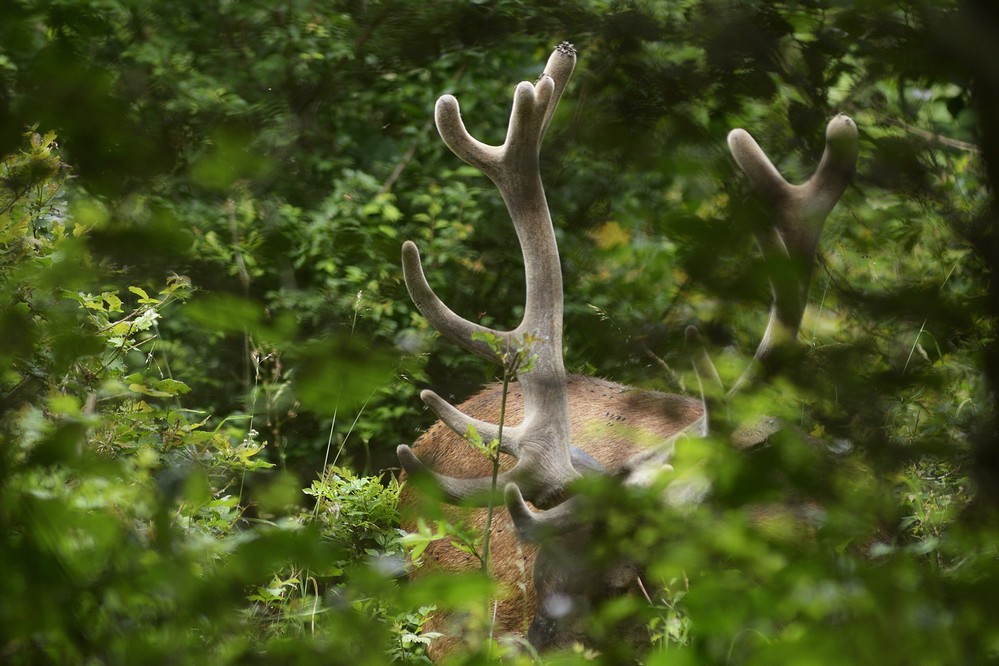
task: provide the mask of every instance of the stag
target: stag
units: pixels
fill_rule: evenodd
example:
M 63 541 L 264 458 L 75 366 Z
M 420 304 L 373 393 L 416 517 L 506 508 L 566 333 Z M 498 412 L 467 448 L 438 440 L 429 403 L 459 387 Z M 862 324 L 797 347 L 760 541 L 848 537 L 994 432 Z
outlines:
M 563 289 L 559 253 L 539 170 L 539 147 L 575 66 L 576 52 L 565 42 L 553 51 L 538 82 L 517 85 L 505 143 L 496 147 L 475 140 L 465 128 L 456 98 L 446 94 L 436 103 L 435 120 L 441 137 L 452 152 L 490 178 L 502 195 L 521 246 L 526 275 L 526 300 L 522 322 L 511 331 L 492 330 L 463 318 L 449 309 L 428 285 L 416 246 L 407 240 L 402 249 L 403 273 L 412 300 L 433 327 L 453 343 L 489 361 L 497 362 L 497 345 L 486 344 L 483 332 L 511 348 L 527 343 L 536 362 L 509 390 L 505 425 L 499 447 L 505 461 L 497 478 L 492 478 L 492 464 L 464 441 L 471 425 L 486 442 L 500 436 L 501 386 L 492 385 L 455 408 L 431 390 L 422 391 L 421 398 L 440 418 L 410 447 L 402 444 L 396 451 L 406 476 L 431 478 L 449 504 L 486 503 L 491 488 L 502 488 L 508 513 L 492 523 L 490 574 L 506 588 L 495 611 L 496 633 L 525 636 L 540 651 L 585 640 L 580 620 L 592 602 L 635 586 L 638 570 L 624 561 L 597 573 L 580 570 L 578 559 L 571 556 L 573 535 L 578 533 L 576 481 L 586 474 L 613 475 L 626 484 L 647 484 L 652 472 L 669 471 L 675 445 L 681 436 L 704 437 L 709 432 L 709 400 L 640 389 L 592 377 L 566 374 L 562 348 Z M 728 135 L 728 146 L 771 221 L 753 232 L 767 263 L 773 298 L 769 321 L 750 366 L 732 388 L 733 392 L 750 381 L 778 349 L 797 340 L 822 225 L 853 176 L 858 150 L 857 128 L 851 119 L 840 114 L 827 123 L 825 152 L 813 176 L 801 185 L 788 184 L 749 133 L 737 128 Z M 479 563 L 444 538 L 428 546 L 425 557 L 439 570 L 472 571 Z M 699 381 L 714 385 L 711 395 L 724 395 L 719 376 L 692 327 L 686 331 Z M 733 445 L 749 448 L 767 439 L 779 427 L 773 419 L 763 418 L 733 432 Z M 475 509 L 465 512 L 469 525 L 483 530 L 486 511 Z M 431 654 L 440 656 L 459 639 L 451 634 L 435 644 Z M 705 492 L 669 492 L 664 496 L 689 501 Z M 431 628 L 449 633 L 445 619 Z M 413 504 L 411 487 L 402 502 Z

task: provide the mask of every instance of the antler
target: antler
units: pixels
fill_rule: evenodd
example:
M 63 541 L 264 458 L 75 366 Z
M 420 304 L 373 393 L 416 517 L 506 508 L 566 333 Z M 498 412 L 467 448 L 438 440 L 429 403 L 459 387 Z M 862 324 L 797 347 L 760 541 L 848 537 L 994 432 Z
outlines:
M 750 364 L 725 396 L 730 397 L 751 381 L 767 358 L 778 348 L 796 342 L 805 307 L 819 240 L 825 220 L 847 187 L 855 171 L 858 154 L 858 131 L 853 119 L 839 113 L 827 123 L 825 151 L 816 170 L 806 182 L 796 185 L 787 182 L 751 135 L 743 129 L 734 129 L 728 134 L 727 142 L 735 161 L 747 177 L 770 220 L 770 224 L 757 227 L 753 232 L 766 262 L 773 298 L 768 324 Z M 709 384 L 722 393 L 720 377 L 702 346 L 696 327 L 688 327 L 686 338 L 694 354 L 694 366 L 699 382 Z M 780 428 L 775 419 L 764 417 L 742 426 L 733 435 L 733 443 L 741 447 L 757 445 Z M 705 404 L 705 429 L 708 412 Z
M 728 136 L 728 145 L 735 160 L 747 177 L 772 221 L 772 225 L 755 229 L 754 233 L 768 266 L 773 298 L 769 322 L 754 357 L 754 362 L 733 387 L 734 392 L 751 377 L 756 367 L 780 345 L 796 340 L 804 312 L 819 239 L 825 220 L 847 187 L 855 171 L 858 152 L 858 133 L 856 125 L 850 117 L 839 114 L 829 121 L 826 130 L 826 146 L 819 165 L 810 179 L 803 184 L 793 185 L 787 182 L 749 133 L 741 129 L 733 129 Z
M 498 188 L 510 214 L 523 254 L 526 276 L 526 300 L 523 320 L 513 331 L 497 331 L 466 320 L 449 309 L 431 289 L 425 278 L 416 246 L 407 240 L 401 252 L 406 285 L 417 308 L 442 335 L 460 346 L 488 360 L 497 361 L 496 352 L 475 333 L 490 333 L 511 349 L 528 342 L 535 357 L 534 368 L 519 378 L 525 401 L 524 419 L 519 425 L 504 428 L 500 450 L 517 458 L 516 466 L 498 476 L 500 487 L 513 482 L 535 506 L 552 506 L 562 499 L 565 486 L 579 476 L 571 461 L 568 398 L 562 352 L 563 295 L 561 269 L 555 235 L 540 176 L 539 155 L 541 142 L 575 65 L 575 49 L 565 41 L 554 50 L 538 83 L 521 82 L 516 89 L 506 140 L 501 146 L 489 146 L 470 136 L 463 123 L 456 98 L 444 94 L 436 103 L 435 118 L 439 133 L 452 152 L 487 175 Z M 493 485 L 490 478 L 460 479 L 431 472 L 420 462 L 409 446 L 400 445 L 396 450 L 403 468 L 411 475 L 431 473 L 450 501 L 460 501 L 484 493 Z M 421 397 L 451 429 L 464 436 L 471 424 L 487 442 L 498 437 L 500 426 L 469 417 L 431 391 L 422 391 Z

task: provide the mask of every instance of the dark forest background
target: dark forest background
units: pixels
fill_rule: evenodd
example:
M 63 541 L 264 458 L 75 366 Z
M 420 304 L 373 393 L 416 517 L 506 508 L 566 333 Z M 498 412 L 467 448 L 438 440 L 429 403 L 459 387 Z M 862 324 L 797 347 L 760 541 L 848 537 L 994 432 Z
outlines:
M 536 79 L 550 50 L 563 39 L 575 43 L 580 61 L 542 149 L 542 171 L 559 238 L 566 288 L 566 362 L 571 371 L 678 393 L 696 387 L 682 337 L 687 324 L 700 326 L 725 377 L 737 377 L 763 328 L 771 296 L 748 225 L 753 198 L 724 146 L 730 128 L 749 129 L 789 179 L 806 179 L 822 152 L 825 123 L 837 112 L 853 116 L 861 131 L 858 175 L 827 223 L 796 364 L 738 408 L 782 416 L 798 426 L 757 456 L 706 453 L 715 493 L 707 505 L 679 516 L 639 501 L 631 522 L 668 538 L 638 543 L 626 529 L 618 547 L 640 549 L 663 591 L 656 596 L 646 663 L 988 663 L 999 661 L 999 409 L 999 208 L 999 9 L 989 0 L 606 1 L 6 0 L 0 13 L 0 660 L 7 664 L 423 662 L 431 607 L 479 610 L 489 587 L 476 578 L 406 580 L 399 572 L 420 541 L 399 531 L 394 446 L 412 442 L 433 420 L 417 396 L 427 386 L 456 401 L 470 395 L 499 372 L 439 339 L 413 308 L 402 282 L 398 254 L 405 239 L 419 243 L 431 284 L 458 313 L 501 328 L 518 322 L 524 294 L 520 254 L 497 191 L 443 147 L 431 120 L 436 97 L 454 92 L 476 137 L 500 144 L 515 83 Z M 822 528 L 807 540 L 752 524 L 740 507 L 796 490 L 823 498 Z M 468 652 L 457 663 L 487 662 L 487 652 Z M 603 659 L 581 651 L 567 662 Z

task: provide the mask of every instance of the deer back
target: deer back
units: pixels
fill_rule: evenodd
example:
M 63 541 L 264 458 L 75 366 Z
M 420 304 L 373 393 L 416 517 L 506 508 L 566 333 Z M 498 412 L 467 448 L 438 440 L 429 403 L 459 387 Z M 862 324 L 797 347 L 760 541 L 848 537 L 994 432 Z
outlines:
M 591 456 L 612 474 L 626 461 L 648 447 L 656 446 L 698 419 L 702 413 L 701 402 L 691 397 L 641 389 L 594 377 L 569 374 L 567 380 L 571 441 L 573 445 Z M 491 462 L 482 455 L 470 455 L 470 444 L 461 436 L 439 420 L 416 440 L 414 447 L 423 463 L 443 474 L 461 478 L 476 478 L 491 473 Z M 459 409 L 470 416 L 495 423 L 499 421 L 503 386 L 497 382 L 486 387 L 461 404 Z M 524 399 L 519 383 L 510 384 L 506 414 L 507 423 L 520 423 L 524 416 Z M 515 460 L 505 455 L 503 469 L 509 469 Z

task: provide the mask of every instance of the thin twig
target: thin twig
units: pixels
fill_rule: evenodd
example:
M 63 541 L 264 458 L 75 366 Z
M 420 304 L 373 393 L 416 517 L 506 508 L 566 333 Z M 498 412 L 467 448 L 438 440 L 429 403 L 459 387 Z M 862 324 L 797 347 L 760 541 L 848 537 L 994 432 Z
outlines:
M 491 527 L 494 509 L 494 498 L 497 487 L 498 474 L 500 465 L 500 446 L 502 441 L 505 418 L 511 373 L 509 368 L 504 368 L 504 372 L 501 397 L 500 416 L 497 437 L 497 447 L 492 459 L 492 471 L 490 500 L 487 506 L 487 512 L 484 532 L 482 566 L 483 573 L 488 574 L 488 569 L 490 550 Z
M 656 354 L 645 344 L 641 343 L 642 349 L 649 358 L 658 365 L 664 371 L 669 382 L 673 387 L 678 388 L 682 391 L 685 387 L 683 381 L 673 368 L 661 357 Z
M 379 190 L 376 196 L 388 193 L 406 168 L 415 156 L 417 150 L 426 135 L 434 125 L 434 119 L 432 115 L 423 125 L 413 141 L 382 186 Z M 467 61 L 460 65 L 456 72 L 452 77 L 450 83 L 452 86 L 459 81 L 467 67 L 468 63 Z
M 897 119 L 891 119 L 887 122 L 892 125 L 932 143 L 951 148 L 975 154 L 981 154 L 981 148 L 974 144 L 955 139 L 936 133 L 926 130 Z
M 423 139 L 433 126 L 433 118 L 426 121 L 419 131 L 415 140 L 413 141 L 382 186 L 379 190 L 376 196 L 388 193 L 415 155 L 419 145 Z
M 636 581 L 642 595 L 648 603 L 650 605 L 654 605 L 654 604 L 647 590 L 641 577 L 636 577 Z
M 921 326 L 915 338 L 905 363 L 902 371 L 903 375 L 906 371 L 914 353 L 919 343 L 919 339 L 924 331 L 926 324 L 928 320 L 924 319 L 924 321 Z
M 236 202 L 232 199 L 227 199 L 225 207 L 228 218 L 235 258 L 243 291 L 244 298 L 248 298 L 251 278 L 246 267 L 241 246 L 236 215 Z M 244 326 L 243 333 L 243 387 L 247 390 L 250 386 L 250 346 L 250 335 L 248 329 Z

